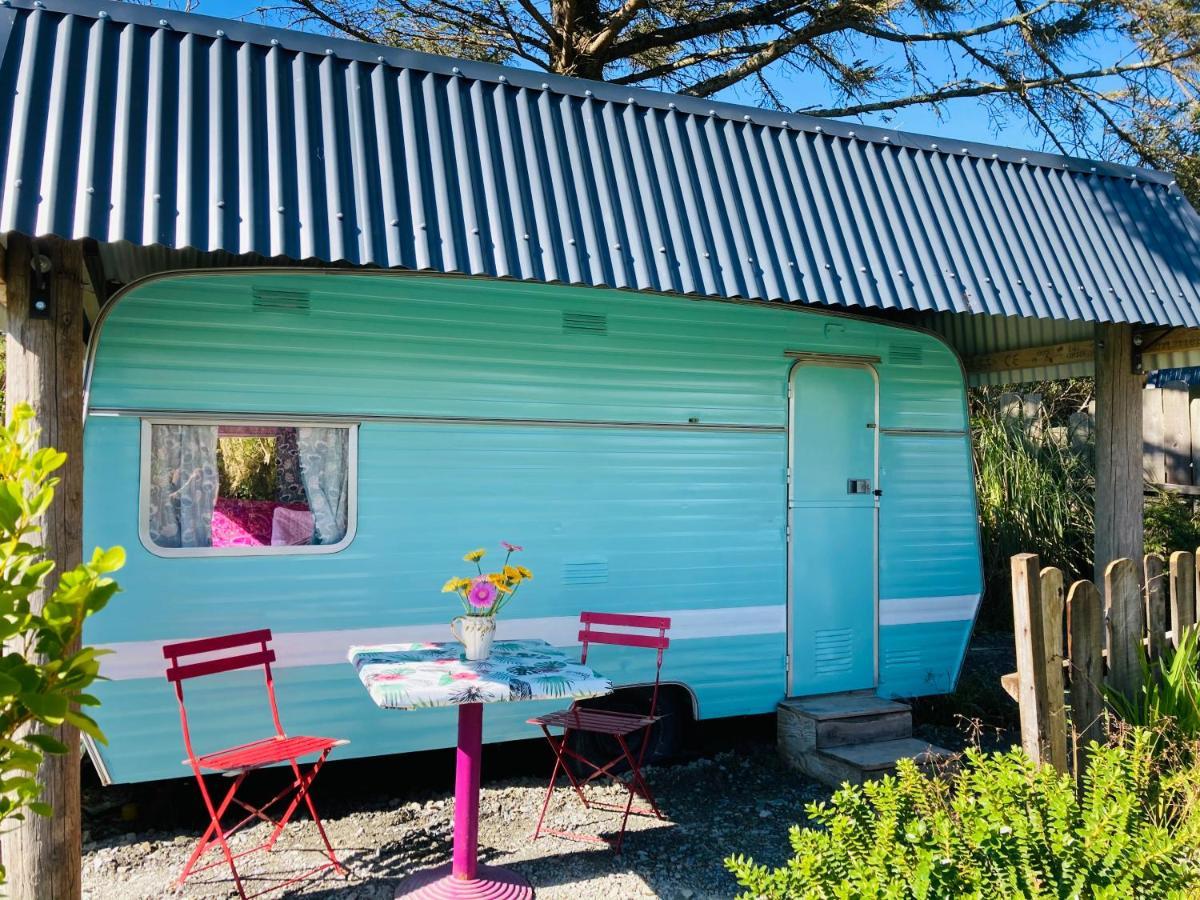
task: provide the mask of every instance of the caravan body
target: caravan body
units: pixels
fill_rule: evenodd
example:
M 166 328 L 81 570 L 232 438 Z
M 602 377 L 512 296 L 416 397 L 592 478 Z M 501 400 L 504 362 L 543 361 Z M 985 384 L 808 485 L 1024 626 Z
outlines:
M 460 611 L 440 586 L 463 569 L 462 552 L 508 540 L 525 546 L 522 561 L 535 575 L 499 623 L 499 637 L 538 637 L 572 647 L 580 610 L 664 613 L 675 622 L 663 678 L 686 691 L 701 719 L 771 711 L 783 697 L 867 689 L 902 697 L 949 691 L 956 681 L 981 593 L 980 559 L 963 375 L 957 356 L 935 336 L 887 323 L 783 304 L 741 303 L 592 288 L 434 275 L 259 269 L 176 273 L 139 282 L 112 301 L 92 338 L 85 437 L 85 545 L 125 545 L 124 591 L 88 626 L 85 640 L 117 651 L 106 659 L 97 716 L 111 743 L 92 752 L 106 780 L 131 781 L 183 775 L 172 695 L 163 679 L 162 643 L 265 626 L 276 634 L 279 700 L 291 728 L 348 737 L 352 756 L 450 746 L 453 711 L 382 712 L 370 702 L 345 656 L 351 644 L 449 639 L 448 620 Z M 267 502 L 224 497 L 214 478 L 214 441 L 244 435 L 270 435 L 294 480 Z M 256 736 L 258 689 L 233 678 L 197 691 L 198 744 L 219 746 Z M 487 739 L 529 738 L 533 703 L 490 711 Z M 641 681 L 638 659 L 615 652 L 598 665 L 619 684 Z M 203 481 L 183 512 L 169 490 L 185 459 Z

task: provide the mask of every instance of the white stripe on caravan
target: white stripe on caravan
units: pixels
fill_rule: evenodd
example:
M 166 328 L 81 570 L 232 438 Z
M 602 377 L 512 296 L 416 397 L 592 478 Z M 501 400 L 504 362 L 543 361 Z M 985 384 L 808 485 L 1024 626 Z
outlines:
M 272 645 L 276 651 L 278 667 L 291 667 L 345 664 L 348 647 L 358 645 L 450 640 L 448 623 L 440 622 L 420 625 L 307 632 L 282 632 L 274 634 Z M 786 608 L 780 604 L 699 610 L 649 612 L 644 614 L 666 616 L 672 619 L 671 637 L 675 639 L 694 639 L 783 633 L 786 629 Z M 98 646 L 113 653 L 101 660 L 102 675 L 111 680 L 163 677 L 165 665 L 161 650 L 168 640 L 108 643 Z M 500 636 L 543 639 L 556 646 L 570 646 L 577 643 L 579 624 L 577 616 L 504 619 L 500 622 Z
M 882 600 L 880 606 L 880 626 L 888 626 L 970 620 L 974 618 L 980 598 L 979 594 L 949 596 Z

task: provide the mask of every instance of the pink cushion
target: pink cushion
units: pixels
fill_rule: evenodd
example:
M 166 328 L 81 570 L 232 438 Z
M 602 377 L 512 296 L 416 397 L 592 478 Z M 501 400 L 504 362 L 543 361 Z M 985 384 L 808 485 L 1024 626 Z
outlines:
M 247 500 L 228 498 L 217 498 L 212 521 L 212 547 L 249 546 L 266 546 L 272 543 L 273 522 L 276 509 L 283 508 L 307 511 L 302 504 L 283 504 L 268 500 Z M 311 540 L 311 513 L 310 518 L 309 540 Z
M 275 546 L 287 546 L 308 545 L 312 543 L 314 532 L 314 521 L 312 513 L 307 509 L 284 505 L 279 505 L 274 509 L 270 543 Z

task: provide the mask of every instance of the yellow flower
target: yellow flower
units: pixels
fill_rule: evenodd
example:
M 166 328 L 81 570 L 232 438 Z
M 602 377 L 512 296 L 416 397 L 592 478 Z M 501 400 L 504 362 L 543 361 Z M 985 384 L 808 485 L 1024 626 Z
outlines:
M 519 574 L 522 579 L 532 579 L 533 577 L 532 573 L 527 567 L 522 566 L 515 567 Z
M 460 582 L 464 580 L 460 578 L 451 578 L 443 585 L 442 592 L 446 593 L 450 592 L 454 592 L 460 589 Z
M 508 580 L 512 582 L 519 582 L 522 578 L 519 568 L 509 565 L 505 565 L 503 572 L 503 576 Z
M 469 552 L 463 557 L 464 561 L 471 562 L 479 562 L 485 555 L 485 550 L 481 548 Z

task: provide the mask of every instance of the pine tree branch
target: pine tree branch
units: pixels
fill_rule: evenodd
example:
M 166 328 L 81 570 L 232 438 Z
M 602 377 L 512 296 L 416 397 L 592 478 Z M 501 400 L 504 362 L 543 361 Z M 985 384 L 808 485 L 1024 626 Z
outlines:
M 902 97 L 837 107 L 824 107 L 799 110 L 806 114 L 821 117 L 855 116 L 875 112 L 889 111 L 916 105 L 935 104 L 954 99 L 989 96 L 1018 91 L 1035 91 L 1064 86 L 1073 83 L 1161 68 L 1170 63 L 1200 57 L 1200 46 L 1163 59 L 1150 59 L 1130 64 L 1095 68 L 1025 81 L 1018 84 L 975 83 L 958 86 L 946 85 L 934 90 Z

